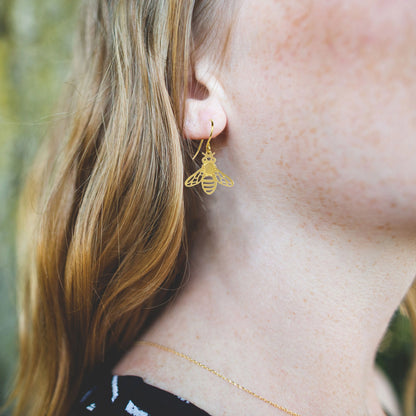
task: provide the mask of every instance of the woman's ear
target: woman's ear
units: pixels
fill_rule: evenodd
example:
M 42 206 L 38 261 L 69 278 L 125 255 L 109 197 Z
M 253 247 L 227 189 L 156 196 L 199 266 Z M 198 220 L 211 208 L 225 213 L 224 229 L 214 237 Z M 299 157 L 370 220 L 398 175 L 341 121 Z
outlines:
M 214 124 L 212 137 L 218 136 L 225 129 L 227 122 L 227 118 L 222 103 L 224 95 L 221 87 L 216 78 L 200 65 L 197 64 L 193 76 L 188 97 L 186 98 L 185 107 L 184 136 L 189 139 L 199 140 L 208 138 L 211 128 L 211 119 Z

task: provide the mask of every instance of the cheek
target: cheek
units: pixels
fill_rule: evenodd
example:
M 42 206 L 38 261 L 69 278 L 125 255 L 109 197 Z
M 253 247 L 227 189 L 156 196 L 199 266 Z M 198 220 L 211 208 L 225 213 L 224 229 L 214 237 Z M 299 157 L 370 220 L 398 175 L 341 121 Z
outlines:
M 362 220 L 364 216 L 379 223 L 399 222 L 407 226 L 416 221 L 416 165 L 413 160 L 416 153 L 416 58 L 415 6 L 410 7 L 410 2 L 360 1 L 349 0 L 348 4 L 341 1 L 327 1 L 324 7 L 316 9 L 310 17 L 309 33 L 313 33 L 309 56 L 305 54 L 304 69 L 298 68 L 295 72 L 308 100 L 302 104 L 311 111 L 298 110 L 304 117 L 304 133 L 292 138 L 283 155 L 291 166 L 290 171 L 308 200 L 318 202 L 317 206 L 325 208 L 328 215 L 340 213 L 344 216 Z M 292 49 L 294 61 L 302 61 L 302 55 L 297 59 L 296 50 Z M 319 20 L 328 22 L 326 26 L 317 27 Z M 312 109 L 307 103 L 313 103 Z
M 380 84 L 395 80 L 414 83 L 415 79 L 414 75 L 416 55 L 416 2 L 408 0 L 282 0 L 278 1 L 266 0 L 256 13 L 254 9 L 246 18 L 245 26 L 251 27 L 247 32 L 245 47 L 260 76 L 270 84 L 283 87 L 285 81 L 290 78 L 294 82 L 319 81 L 323 86 L 344 85 L 362 87 L 369 82 Z M 270 93 L 276 91 L 269 88 Z M 245 12 L 250 13 L 250 8 Z
M 368 215 L 381 223 L 400 217 L 403 221 L 416 221 L 416 164 L 412 161 L 416 151 L 416 8 L 409 0 L 323 0 L 283 1 L 266 1 L 255 10 L 247 8 L 241 17 L 245 28 L 251 28 L 242 35 L 249 58 L 236 64 L 233 74 L 238 83 L 235 89 L 235 104 L 242 122 L 251 137 L 258 137 L 260 151 L 256 156 L 262 166 L 270 166 L 270 177 L 278 168 L 281 172 L 278 186 L 283 186 L 329 216 L 337 214 L 354 217 Z
M 388 143 L 380 140 L 378 136 L 362 136 L 360 141 L 351 139 L 342 132 L 338 137 L 330 135 L 296 139 L 282 151 L 281 158 L 284 162 L 284 172 L 277 186 L 283 186 L 287 194 L 312 213 L 339 224 L 366 223 L 374 225 L 387 225 L 407 228 L 416 226 L 416 169 L 412 161 L 414 153 L 409 155 L 409 148 L 414 150 L 414 146 L 403 146 L 399 138 L 396 142 Z

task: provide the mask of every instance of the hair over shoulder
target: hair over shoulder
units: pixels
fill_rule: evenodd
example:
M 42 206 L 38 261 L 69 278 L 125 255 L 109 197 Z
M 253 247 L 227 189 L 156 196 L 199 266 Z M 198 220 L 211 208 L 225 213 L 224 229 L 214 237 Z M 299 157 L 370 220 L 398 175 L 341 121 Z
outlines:
M 132 345 L 145 326 L 178 285 L 185 272 L 187 228 L 185 219 L 190 218 L 193 194 L 183 195 L 183 179 L 189 172 L 186 155 L 193 150 L 182 139 L 183 109 L 194 58 L 202 47 L 221 59 L 226 45 L 217 34 L 228 25 L 226 12 L 231 9 L 216 1 L 166 0 L 88 0 L 81 7 L 82 18 L 68 93 L 64 100 L 68 116 L 55 129 L 40 151 L 21 199 L 19 248 L 20 354 L 19 368 L 13 395 L 16 415 L 66 415 L 88 377 L 111 367 Z

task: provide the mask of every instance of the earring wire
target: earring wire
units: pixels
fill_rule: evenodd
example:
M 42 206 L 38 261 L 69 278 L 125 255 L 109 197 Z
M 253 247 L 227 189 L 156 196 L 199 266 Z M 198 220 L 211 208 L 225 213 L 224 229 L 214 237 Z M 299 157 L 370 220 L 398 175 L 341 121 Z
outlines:
M 206 148 L 207 148 L 207 151 L 211 151 L 210 142 L 212 138 L 214 126 L 214 124 L 213 120 L 210 120 L 211 124 L 211 131 L 208 140 Z M 203 140 L 201 140 L 197 151 L 193 157 L 192 160 L 194 160 L 200 151 L 200 148 L 201 150 Z

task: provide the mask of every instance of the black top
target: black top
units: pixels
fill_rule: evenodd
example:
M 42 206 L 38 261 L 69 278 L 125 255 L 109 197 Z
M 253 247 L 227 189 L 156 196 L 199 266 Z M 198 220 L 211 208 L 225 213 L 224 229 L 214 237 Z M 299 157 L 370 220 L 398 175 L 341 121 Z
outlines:
M 135 376 L 116 376 L 108 375 L 99 383 L 87 391 L 71 412 L 71 416 L 210 416 L 209 414 L 186 400 L 171 393 L 145 383 L 142 378 Z
M 183 398 L 145 383 L 142 378 L 134 376 L 116 376 L 110 375 L 105 377 L 102 381 L 86 392 L 80 401 L 74 408 L 71 415 L 76 416 L 168 416 L 211 416 L 207 413 Z

